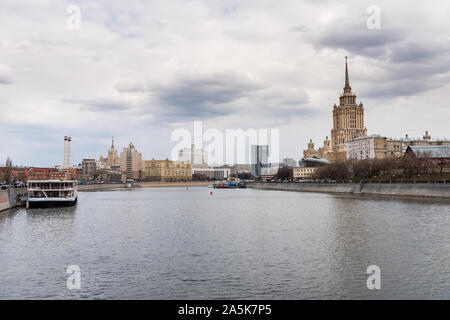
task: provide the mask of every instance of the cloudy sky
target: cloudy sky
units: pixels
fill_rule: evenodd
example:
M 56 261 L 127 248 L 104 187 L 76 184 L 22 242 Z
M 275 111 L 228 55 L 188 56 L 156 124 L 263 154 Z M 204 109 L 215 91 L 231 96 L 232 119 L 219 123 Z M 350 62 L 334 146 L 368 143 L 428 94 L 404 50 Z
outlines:
M 120 149 L 132 141 L 146 159 L 168 157 L 175 143 L 170 140 L 171 133 L 178 128 L 192 129 L 194 120 L 203 121 L 204 129 L 261 129 L 280 128 L 280 156 L 299 159 L 310 137 L 318 144 L 331 132 L 332 108 L 344 86 L 344 57 L 348 55 L 351 87 L 365 107 L 368 134 L 380 134 L 390 137 L 421 136 L 427 128 L 435 138 L 450 137 L 449 121 L 450 117 L 450 1 L 352 1 L 276 0 L 124 1 L 0 0 L 0 164 L 10 155 L 15 164 L 45 166 L 61 165 L 63 158 L 63 136 L 72 136 L 72 163 L 79 163 L 83 157 L 97 157 L 106 154 L 112 135 Z M 373 11 L 366 11 L 371 4 L 380 7 L 381 29 L 368 28 L 367 21 L 373 18 Z M 71 5 L 79 6 L 81 17 L 80 28 L 73 29 L 73 11 L 67 11 Z

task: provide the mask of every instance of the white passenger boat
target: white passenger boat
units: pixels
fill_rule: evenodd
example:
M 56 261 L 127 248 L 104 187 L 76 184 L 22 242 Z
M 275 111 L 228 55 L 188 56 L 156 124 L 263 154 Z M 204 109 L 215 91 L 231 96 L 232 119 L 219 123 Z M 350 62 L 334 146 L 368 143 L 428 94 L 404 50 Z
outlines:
M 28 188 L 28 194 L 27 207 L 50 206 L 73 206 L 77 201 L 77 182 L 73 180 L 29 180 L 27 184 Z

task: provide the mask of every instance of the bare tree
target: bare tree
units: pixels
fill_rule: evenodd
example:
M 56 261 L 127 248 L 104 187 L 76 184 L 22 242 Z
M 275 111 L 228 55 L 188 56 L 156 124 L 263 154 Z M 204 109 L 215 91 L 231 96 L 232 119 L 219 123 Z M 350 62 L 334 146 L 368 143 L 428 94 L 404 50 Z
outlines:
M 291 167 L 283 167 L 279 169 L 277 173 L 276 178 L 277 179 L 286 180 L 284 179 L 288 180 L 293 178 L 293 168 Z
M 12 173 L 12 162 L 10 158 L 8 156 L 5 164 L 4 175 L 4 179 L 7 185 L 11 183 Z

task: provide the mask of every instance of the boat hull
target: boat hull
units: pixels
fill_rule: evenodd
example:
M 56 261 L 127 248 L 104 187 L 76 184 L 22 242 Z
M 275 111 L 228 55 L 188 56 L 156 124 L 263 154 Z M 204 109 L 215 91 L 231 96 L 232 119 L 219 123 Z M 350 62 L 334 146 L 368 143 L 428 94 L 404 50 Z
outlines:
M 36 200 L 31 198 L 28 202 L 30 208 L 42 208 L 57 207 L 61 207 L 74 206 L 77 202 L 77 198 L 73 199 L 42 199 Z

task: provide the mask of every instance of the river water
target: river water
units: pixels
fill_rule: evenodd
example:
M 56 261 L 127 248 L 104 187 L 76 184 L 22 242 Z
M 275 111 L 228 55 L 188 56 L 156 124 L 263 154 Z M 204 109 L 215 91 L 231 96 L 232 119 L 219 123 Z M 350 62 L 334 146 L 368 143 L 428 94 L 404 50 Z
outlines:
M 204 187 L 190 188 L 149 188 L 95 192 L 80 192 L 78 205 L 68 208 L 34 209 L 16 209 L 0 214 L 0 299 L 233 299 L 378 299 L 450 299 L 450 201 L 398 198 L 354 196 L 246 189 L 230 190 L 215 190 Z M 368 290 L 366 283 L 370 264 L 380 267 L 381 289 Z M 69 276 L 66 272 L 69 264 L 80 267 L 80 289 L 69 290 L 66 283 Z

